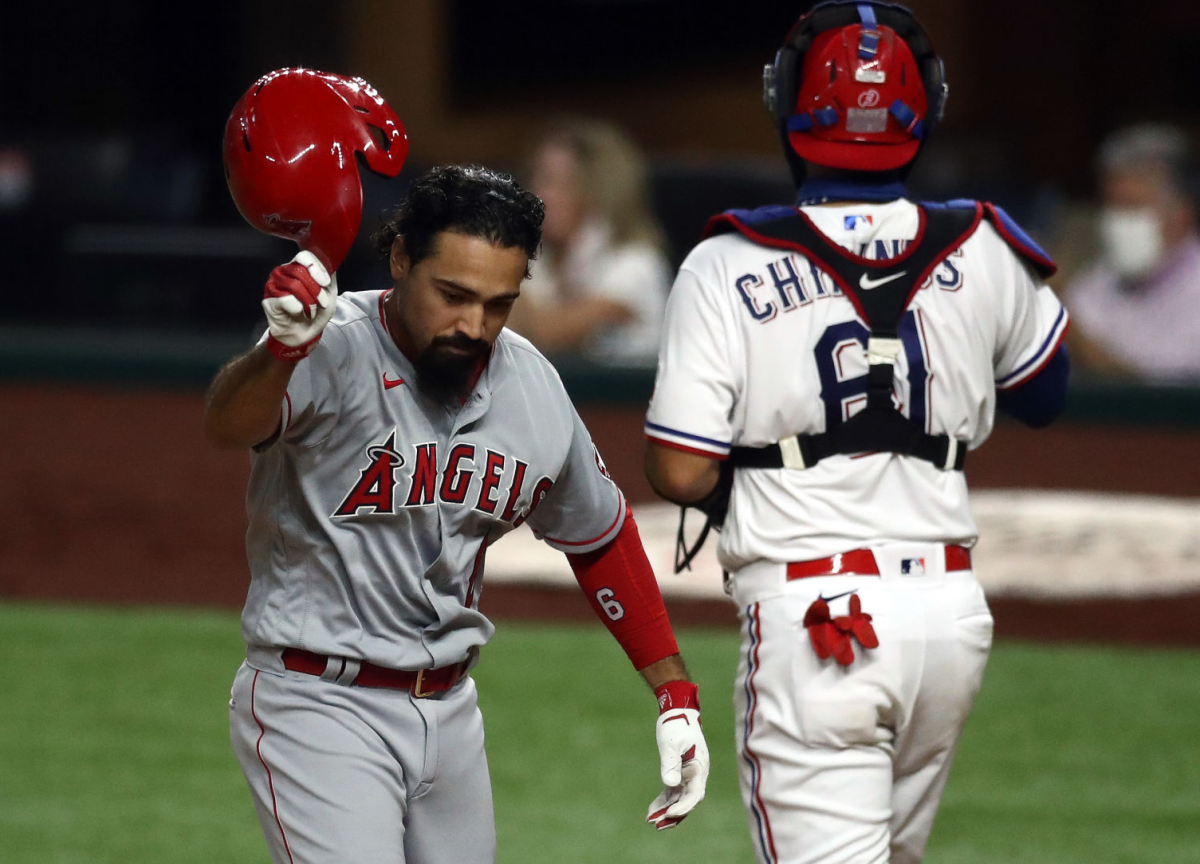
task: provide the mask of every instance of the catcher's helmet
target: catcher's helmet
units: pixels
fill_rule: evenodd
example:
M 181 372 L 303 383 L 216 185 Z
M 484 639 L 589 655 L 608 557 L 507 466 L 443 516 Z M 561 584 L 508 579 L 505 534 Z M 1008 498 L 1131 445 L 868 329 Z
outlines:
M 372 171 L 392 178 L 400 173 L 409 147 L 403 123 L 373 87 L 363 80 L 301 68 L 284 68 L 261 77 L 238 101 L 227 122 L 224 140 L 224 161 L 227 183 L 238 209 L 251 225 L 267 233 L 297 241 L 301 247 L 314 253 L 331 273 L 338 268 L 353 244 L 362 217 L 362 189 L 356 153 Z
M 829 0 L 815 6 L 795 23 L 775 60 L 764 69 L 764 102 L 776 121 L 787 152 L 809 162 L 835 168 L 868 171 L 887 171 L 909 164 L 941 116 L 948 91 L 942 63 L 925 31 L 906 7 L 876 0 Z

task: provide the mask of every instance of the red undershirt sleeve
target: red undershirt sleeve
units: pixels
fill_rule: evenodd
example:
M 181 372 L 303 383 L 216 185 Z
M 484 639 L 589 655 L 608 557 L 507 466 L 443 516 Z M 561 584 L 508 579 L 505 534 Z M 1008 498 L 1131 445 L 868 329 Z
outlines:
M 572 554 L 566 556 L 579 583 L 597 615 L 617 640 L 637 670 L 679 652 L 655 576 L 645 553 L 633 516 L 629 511 L 622 527 L 612 541 L 593 552 Z

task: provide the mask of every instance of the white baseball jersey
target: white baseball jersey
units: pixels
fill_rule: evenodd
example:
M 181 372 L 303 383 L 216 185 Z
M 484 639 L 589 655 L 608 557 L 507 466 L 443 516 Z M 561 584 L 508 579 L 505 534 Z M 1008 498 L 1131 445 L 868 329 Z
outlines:
M 763 446 L 798 433 L 819 434 L 862 408 L 866 400 L 866 327 L 831 278 L 801 254 L 763 246 L 731 232 L 705 240 L 685 259 L 669 297 L 655 389 L 644 428 L 656 443 L 724 459 L 733 445 Z M 938 265 L 910 304 L 899 329 L 904 348 L 896 365 L 896 399 L 903 413 L 931 434 L 947 434 L 977 448 L 992 431 L 996 388 L 1016 387 L 1038 371 L 1056 350 L 1067 327 L 1067 311 L 986 220 L 959 248 Z M 972 543 L 976 536 L 962 471 L 944 471 L 923 460 L 886 453 L 832 456 L 805 470 L 740 470 L 735 473 L 731 504 L 716 550 L 722 566 L 731 572 L 755 561 L 788 562 L 818 558 L 870 544 L 894 541 Z M 870 259 L 896 257 L 920 231 L 919 209 L 902 199 L 890 202 L 801 208 L 823 234 L 854 254 Z
M 296 366 L 286 393 L 281 434 L 254 452 L 248 494 L 249 527 L 246 541 L 252 579 L 241 623 L 251 666 L 281 672 L 277 647 L 291 647 L 403 669 L 441 668 L 467 659 L 492 636 L 493 626 L 477 609 L 486 548 L 526 519 L 536 534 L 563 552 L 588 552 L 610 542 L 623 524 L 626 506 L 551 365 L 524 338 L 503 330 L 470 398 L 452 407 L 426 397 L 417 389 L 415 368 L 394 343 L 383 320 L 383 291 L 343 294 L 316 350 Z

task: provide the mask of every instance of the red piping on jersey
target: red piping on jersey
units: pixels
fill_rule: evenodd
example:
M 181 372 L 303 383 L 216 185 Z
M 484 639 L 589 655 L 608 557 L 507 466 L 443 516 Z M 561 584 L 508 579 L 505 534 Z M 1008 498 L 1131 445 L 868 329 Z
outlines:
M 729 454 L 720 454 L 691 447 L 668 440 L 657 437 L 650 433 L 645 433 L 645 437 L 656 444 L 673 449 L 691 454 L 703 456 L 719 461 L 724 461 L 729 458 Z
M 975 233 L 983 218 L 983 206 L 976 201 L 975 208 L 975 214 L 970 225 L 937 256 L 916 279 L 912 289 L 904 305 L 906 309 L 909 304 L 936 267 L 940 265 L 944 260 L 956 251 Z
M 482 357 L 478 360 L 475 368 L 468 382 L 468 392 L 473 392 L 480 378 L 487 367 L 495 348 L 495 344 L 493 343 L 487 357 Z M 465 404 L 465 398 L 460 400 L 460 404 Z
M 758 702 L 754 678 L 760 667 L 758 654 L 761 641 L 761 624 L 758 614 L 758 604 L 754 604 L 749 610 L 750 620 L 750 633 L 753 643 L 749 673 L 746 684 L 749 696 L 747 724 L 743 749 L 748 761 L 752 762 L 753 775 L 752 780 L 752 802 L 761 818 L 766 840 L 764 853 L 769 853 L 768 861 L 773 862 L 779 861 L 765 805 L 761 798 L 760 787 L 763 774 L 759 759 L 750 746 L 750 737 L 753 731 L 754 717 Z
M 415 357 L 412 352 L 410 347 L 400 344 L 392 333 L 389 326 L 385 308 L 385 301 L 391 294 L 394 289 L 389 289 L 380 295 L 379 302 L 379 308 L 380 320 L 383 327 L 389 338 L 406 359 L 411 362 L 415 362 Z
M 899 256 L 883 259 L 868 259 L 850 252 L 826 238 L 826 244 L 832 251 L 857 264 L 873 268 L 889 267 L 903 261 L 916 250 L 925 232 L 925 212 L 918 206 L 919 224 L 918 233 Z M 970 226 L 923 270 L 914 281 L 912 289 L 904 304 L 905 309 L 936 266 L 960 247 L 977 229 L 983 217 L 983 205 L 975 202 L 975 215 Z M 800 243 L 768 237 L 754 230 L 744 222 L 734 217 L 728 217 L 737 227 L 738 231 L 761 245 L 798 252 L 804 255 L 814 264 L 821 266 L 822 259 Z M 858 299 L 844 281 L 829 267 L 820 267 L 841 290 L 843 295 L 852 303 L 863 324 L 871 325 L 870 320 Z M 796 211 L 821 238 L 826 237 L 802 211 Z
M 265 733 L 265 728 L 257 716 L 255 705 L 256 686 L 260 672 L 256 670 L 252 683 L 251 700 L 251 711 L 253 719 L 260 729 L 260 735 L 256 743 L 256 752 L 261 763 L 266 771 L 270 791 L 271 795 L 273 814 L 282 838 L 289 862 L 294 862 L 288 841 L 278 813 L 278 806 L 271 771 L 262 755 L 261 746 Z
M 989 202 L 984 202 L 983 205 L 991 217 L 990 221 L 992 225 L 1007 243 L 1011 247 L 1018 249 L 1031 260 L 1043 266 L 1049 272 L 1042 274 L 1045 279 L 1055 274 L 1058 269 L 1057 264 L 1047 256 L 1038 253 L 1027 244 L 1016 237 L 1008 230 L 1003 221 L 997 213 L 994 205 Z
M 761 245 L 769 247 L 799 252 L 815 264 L 820 264 L 821 260 L 810 250 L 798 242 L 784 241 L 761 234 L 739 220 L 729 217 L 738 227 L 738 231 Z M 868 324 L 869 320 L 859 302 L 840 277 L 829 268 L 821 267 L 822 271 L 826 273 L 839 288 L 844 296 L 851 302 L 862 322 Z M 884 259 L 884 265 L 874 262 L 868 262 L 870 266 L 884 266 L 893 263 L 895 259 Z M 842 248 L 841 253 L 847 257 L 852 255 Z
M 555 539 L 547 535 L 543 535 L 546 540 L 563 546 L 585 546 L 596 542 L 602 539 L 609 534 L 626 513 L 627 504 L 622 493 L 617 514 L 613 521 L 607 529 L 599 535 L 591 539 L 583 541 L 568 541 Z
M 287 412 L 286 420 L 284 422 L 281 431 L 285 431 L 289 428 L 293 414 L 293 408 L 289 393 L 285 389 L 284 397 L 286 402 Z
M 1071 320 L 1068 316 L 1066 323 L 1058 337 L 1045 355 L 1041 362 L 1034 367 L 1014 383 L 1010 383 L 996 389 L 1009 390 L 1015 389 L 1027 383 L 1047 366 L 1056 355 L 1071 325 Z

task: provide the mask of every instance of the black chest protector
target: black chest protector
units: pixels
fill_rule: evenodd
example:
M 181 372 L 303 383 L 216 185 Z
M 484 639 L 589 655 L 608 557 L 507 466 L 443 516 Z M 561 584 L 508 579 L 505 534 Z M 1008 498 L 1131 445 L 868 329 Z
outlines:
M 734 467 L 805 469 L 832 455 L 871 452 L 899 453 L 927 461 L 944 470 L 962 470 L 967 445 L 946 435 L 930 435 L 896 408 L 893 399 L 895 364 L 903 346 L 897 329 L 913 297 L 941 261 L 960 247 L 979 225 L 982 207 L 966 209 L 921 209 L 921 229 L 899 257 L 872 261 L 853 254 L 823 236 L 803 214 L 794 210 L 780 218 L 748 224 L 729 213 L 716 218 L 758 243 L 799 252 L 832 278 L 869 328 L 866 406 L 852 417 L 820 434 L 799 434 L 765 447 L 733 446 L 730 457 Z
M 868 261 L 827 239 L 801 212 L 793 208 L 777 208 L 752 214 L 725 213 L 712 218 L 706 228 L 706 236 L 733 229 L 760 245 L 798 252 L 829 275 L 852 304 L 869 330 L 868 348 L 867 405 L 852 417 L 818 434 L 797 434 L 763 447 L 733 446 L 716 489 L 705 501 L 695 504 L 709 517 L 696 543 L 689 550 L 684 539 L 682 513 L 677 541 L 676 572 L 689 566 L 711 528 L 723 525 L 734 468 L 806 469 L 832 455 L 877 452 L 897 453 L 925 460 L 944 470 L 962 470 L 968 445 L 945 434 L 931 435 L 899 411 L 893 401 L 895 362 L 903 348 L 898 327 L 912 299 L 936 266 L 965 242 L 978 227 L 984 215 L 984 206 L 973 201 L 974 207 L 922 207 L 919 233 L 898 257 Z

